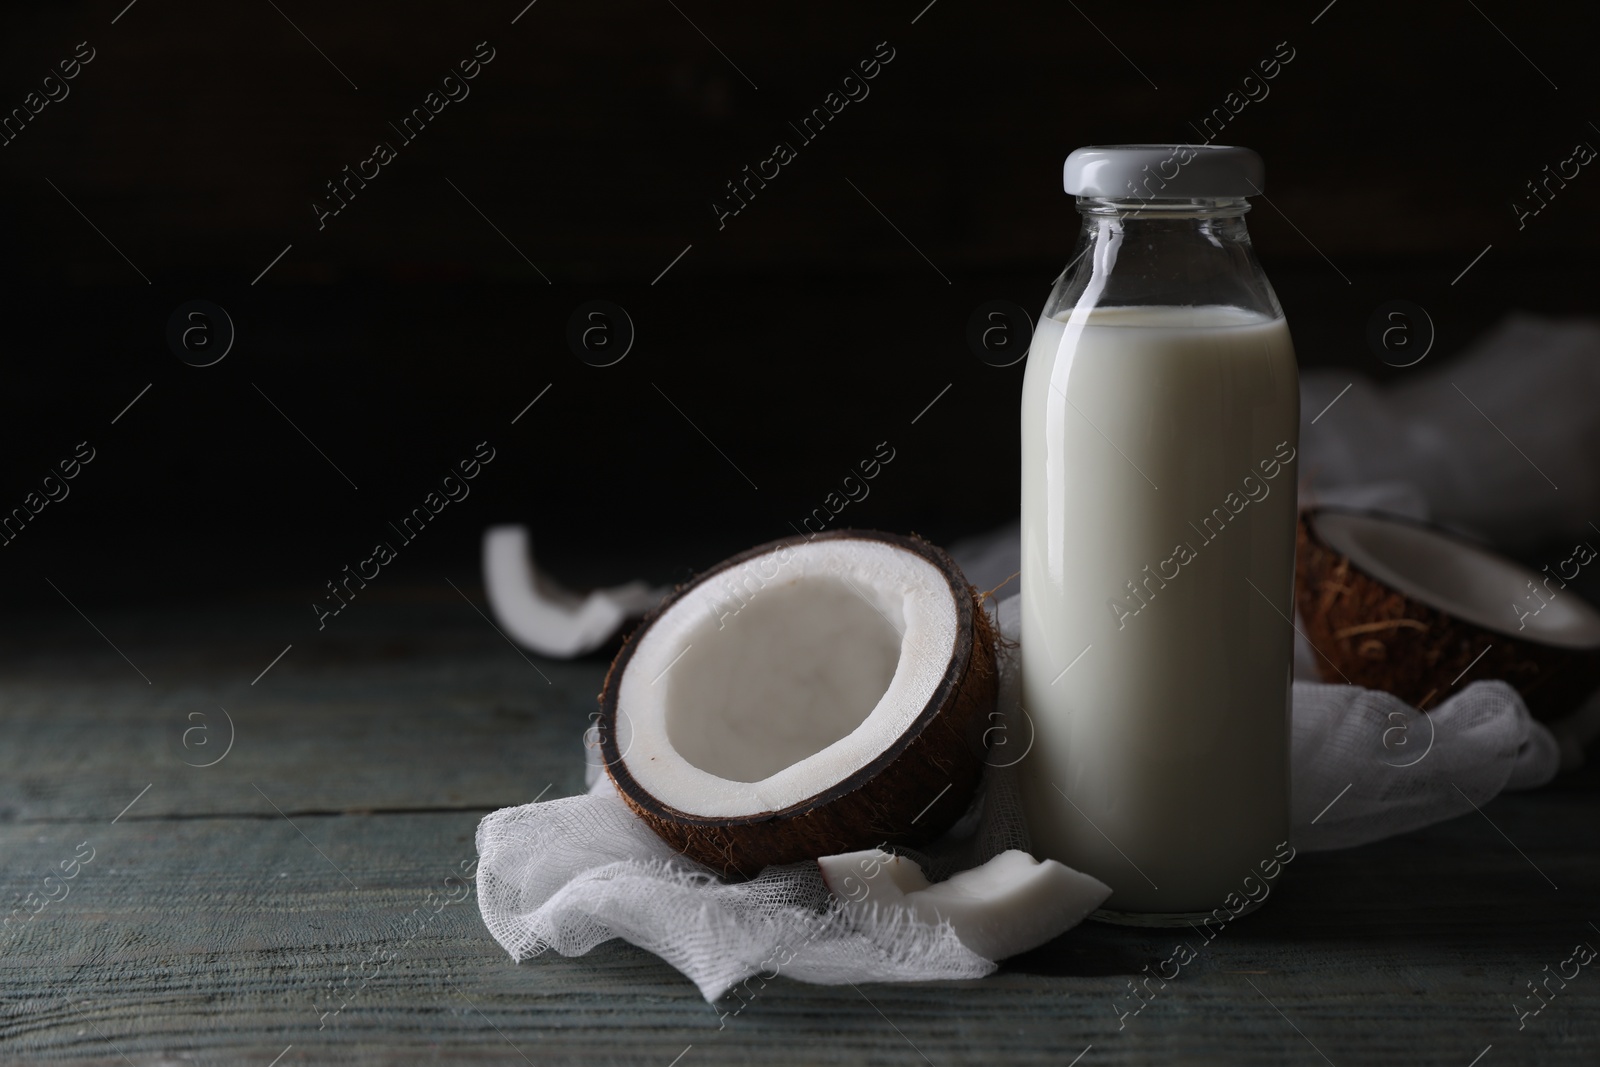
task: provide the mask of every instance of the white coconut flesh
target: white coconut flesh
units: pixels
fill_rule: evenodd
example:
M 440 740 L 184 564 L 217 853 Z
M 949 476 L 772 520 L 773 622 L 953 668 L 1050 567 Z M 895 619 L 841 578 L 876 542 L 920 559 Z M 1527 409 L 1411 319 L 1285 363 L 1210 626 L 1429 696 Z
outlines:
M 915 861 L 876 849 L 819 858 L 824 883 L 847 908 L 889 907 L 907 909 L 920 921 L 930 924 L 947 922 L 964 945 L 989 960 L 1002 960 L 1046 943 L 1076 925 L 1108 899 L 1112 890 L 1101 881 L 1051 860 L 1040 861 L 1020 850 L 1006 850 L 980 866 L 955 874 L 943 882 L 930 884 Z
M 641 582 L 593 591 L 582 598 L 567 591 L 541 573 L 534 560 L 526 527 L 504 524 L 489 528 L 484 535 L 482 557 L 485 589 L 491 610 L 501 626 L 516 642 L 543 655 L 567 659 L 593 651 L 608 642 L 629 619 L 638 618 L 662 600 L 667 590 L 653 589 Z
M 691 817 L 729 818 L 782 810 L 817 795 L 871 764 L 914 724 L 946 676 L 956 646 L 958 614 L 948 577 L 928 560 L 882 541 L 842 538 L 791 544 L 744 561 L 683 592 L 639 637 L 617 691 L 616 743 L 623 762 L 637 785 L 661 803 Z
M 1317 538 L 1362 571 L 1405 596 L 1477 626 L 1528 641 L 1572 649 L 1600 648 L 1600 612 L 1576 596 L 1559 596 L 1559 583 L 1552 589 L 1543 584 L 1545 576 L 1485 549 L 1415 524 L 1356 513 L 1325 511 L 1316 513 L 1311 520 Z M 1518 618 L 1514 605 L 1540 609 L 1522 617 L 1523 629 L 1511 624 Z M 1529 582 L 1549 602 L 1541 602 L 1530 589 Z

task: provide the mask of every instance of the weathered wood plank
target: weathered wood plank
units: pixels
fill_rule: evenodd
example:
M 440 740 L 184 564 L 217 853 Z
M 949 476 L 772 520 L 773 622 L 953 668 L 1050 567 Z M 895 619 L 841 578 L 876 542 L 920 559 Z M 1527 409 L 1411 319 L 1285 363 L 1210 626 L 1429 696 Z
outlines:
M 147 618 L 97 610 L 96 619 L 151 679 L 150 683 L 76 617 L 44 647 L 13 648 L 0 671 L 5 743 L 0 748 L 0 820 L 111 818 L 144 788 L 153 785 L 125 818 L 273 812 L 253 783 L 284 811 L 399 810 L 448 807 L 487 809 L 528 801 L 549 785 L 554 796 L 578 790 L 582 780 L 582 739 L 606 665 L 598 659 L 569 663 L 524 659 L 460 598 L 436 607 L 362 602 L 338 631 L 264 624 L 234 610 L 216 637 L 204 611 Z M 256 685 L 250 682 L 291 641 L 294 646 Z M 216 765 L 227 744 L 230 718 L 234 733 L 233 748 Z
M 545 957 L 514 966 L 486 934 L 472 898 L 448 902 L 479 817 L 491 807 L 579 789 L 582 730 L 601 666 L 541 664 L 547 684 L 480 622 L 415 617 L 384 637 L 379 623 L 275 668 L 271 685 L 248 689 L 247 634 L 220 655 L 197 639 L 159 662 L 159 685 L 119 676 L 115 656 L 74 648 L 71 672 L 49 654 L 12 660 L 0 680 L 0 808 L 0 900 L 45 891 L 44 877 L 92 849 L 60 901 L 0 928 L 0 1058 L 10 1062 L 262 1064 L 496 1063 L 671 1064 L 749 1063 L 878 1064 L 1084 1064 L 1466 1064 L 1491 1044 L 1482 1067 L 1508 1063 L 1592 1064 L 1600 1041 L 1600 976 L 1587 968 L 1519 1031 L 1514 1005 L 1582 939 L 1600 945 L 1600 842 L 1593 831 L 1600 774 L 1592 768 L 1537 793 L 1512 796 L 1423 832 L 1343 853 L 1300 855 L 1265 909 L 1205 941 L 1197 931 L 1145 932 L 1087 924 L 982 981 L 827 988 L 775 979 L 735 1016 L 705 1004 L 688 981 L 650 954 L 613 942 L 580 959 Z M 240 727 L 234 751 L 213 768 L 184 767 L 178 737 L 187 715 L 221 693 Z M 1165 986 L 1153 980 L 1137 1015 L 1128 982 L 1157 968 L 1183 940 L 1199 955 Z

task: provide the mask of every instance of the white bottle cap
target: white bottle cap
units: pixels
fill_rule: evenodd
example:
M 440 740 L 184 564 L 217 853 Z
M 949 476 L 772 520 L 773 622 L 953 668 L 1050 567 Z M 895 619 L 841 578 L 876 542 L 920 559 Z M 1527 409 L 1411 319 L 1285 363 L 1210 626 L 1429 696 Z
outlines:
M 1064 189 L 1071 195 L 1118 199 L 1231 198 L 1258 195 L 1264 190 L 1264 166 L 1260 156 L 1249 148 L 1214 145 L 1134 144 L 1081 147 L 1069 153 L 1064 165 Z

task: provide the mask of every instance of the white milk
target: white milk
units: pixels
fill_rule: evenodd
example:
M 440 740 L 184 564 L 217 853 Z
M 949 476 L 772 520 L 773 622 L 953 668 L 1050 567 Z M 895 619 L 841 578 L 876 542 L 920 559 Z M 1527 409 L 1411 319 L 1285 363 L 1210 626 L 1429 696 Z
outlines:
M 1021 767 L 1034 851 L 1100 878 L 1114 889 L 1106 910 L 1176 914 L 1220 908 L 1289 836 L 1288 736 L 1298 408 L 1297 372 L 1287 322 L 1233 307 L 1101 308 L 1040 321 L 1027 361 L 1022 410 L 1022 701 L 1035 729 L 1035 743 Z

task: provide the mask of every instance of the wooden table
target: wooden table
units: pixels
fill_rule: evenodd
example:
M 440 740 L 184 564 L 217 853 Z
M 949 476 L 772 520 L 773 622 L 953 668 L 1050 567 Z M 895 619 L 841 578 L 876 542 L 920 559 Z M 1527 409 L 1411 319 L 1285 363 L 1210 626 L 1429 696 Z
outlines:
M 473 829 L 487 810 L 581 789 L 583 731 L 604 667 L 599 661 L 559 664 L 522 657 L 458 594 L 442 583 L 368 598 L 320 633 L 281 605 L 203 605 L 137 613 L 107 609 L 15 615 L 0 637 L 0 841 L 7 906 L 36 894 L 0 931 L 0 1056 L 7 1062 L 109 1064 L 561 1063 L 1076 1064 L 1594 1064 L 1600 1061 L 1600 964 L 1586 968 L 1520 1028 L 1515 1006 L 1583 940 L 1600 947 L 1600 776 L 1591 769 L 1420 832 L 1356 850 L 1300 856 L 1264 911 L 1230 926 L 1137 1014 L 1120 1021 L 1130 978 L 1194 933 L 1146 933 L 1088 923 L 982 981 L 822 988 L 779 979 L 725 1028 L 689 982 L 654 956 L 615 941 L 577 960 L 549 955 L 514 966 L 451 878 L 474 856 Z

